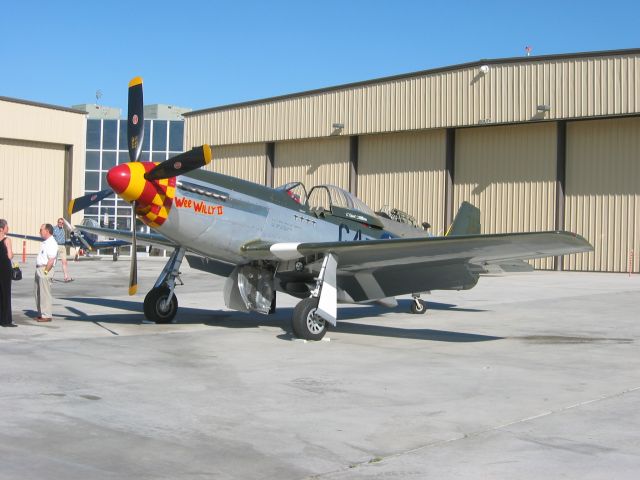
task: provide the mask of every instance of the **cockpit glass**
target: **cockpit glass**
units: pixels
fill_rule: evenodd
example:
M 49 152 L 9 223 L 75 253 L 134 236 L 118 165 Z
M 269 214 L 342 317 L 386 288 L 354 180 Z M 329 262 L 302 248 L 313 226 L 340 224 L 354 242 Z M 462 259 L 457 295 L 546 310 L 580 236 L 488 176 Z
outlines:
M 290 182 L 275 189 L 285 191 L 290 198 L 297 203 L 303 205 L 307 202 L 307 195 L 306 190 L 304 186 L 301 182 Z
M 317 185 L 309 193 L 309 208 L 321 207 L 326 210 L 330 210 L 332 206 L 358 211 L 373 216 L 374 212 L 363 202 L 353 194 L 341 188 L 334 185 Z

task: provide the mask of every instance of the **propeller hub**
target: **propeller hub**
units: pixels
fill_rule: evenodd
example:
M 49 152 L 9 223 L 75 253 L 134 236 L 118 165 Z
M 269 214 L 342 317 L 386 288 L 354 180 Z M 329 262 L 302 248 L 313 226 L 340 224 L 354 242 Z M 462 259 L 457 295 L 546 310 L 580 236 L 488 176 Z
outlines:
M 158 163 L 148 162 L 131 162 L 118 165 L 110 169 L 107 174 L 107 181 L 116 194 L 121 198 L 130 203 L 135 202 L 136 212 L 140 219 L 148 225 L 154 227 L 161 225 L 166 219 L 175 194 L 175 178 L 156 180 L 145 180 L 145 174 L 155 168 Z

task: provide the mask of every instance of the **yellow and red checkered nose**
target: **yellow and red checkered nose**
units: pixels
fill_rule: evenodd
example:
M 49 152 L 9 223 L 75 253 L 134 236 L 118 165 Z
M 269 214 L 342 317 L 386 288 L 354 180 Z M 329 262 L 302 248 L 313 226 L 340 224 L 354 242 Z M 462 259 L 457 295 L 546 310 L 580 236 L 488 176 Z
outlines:
M 153 162 L 130 162 L 111 168 L 107 174 L 107 181 L 116 194 L 129 203 L 136 202 L 136 214 L 147 224 L 153 227 L 161 225 L 166 219 L 175 194 L 175 178 L 148 181 L 144 177 L 145 173 L 153 169 L 158 164 Z

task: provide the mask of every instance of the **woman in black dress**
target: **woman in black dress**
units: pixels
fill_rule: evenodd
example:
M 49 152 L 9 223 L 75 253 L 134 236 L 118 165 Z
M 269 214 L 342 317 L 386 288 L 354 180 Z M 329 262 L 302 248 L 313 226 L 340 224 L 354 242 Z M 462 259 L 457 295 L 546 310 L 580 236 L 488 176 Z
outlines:
M 11 299 L 11 277 L 13 252 L 10 239 L 6 235 L 8 232 L 8 225 L 5 219 L 0 219 L 0 326 L 5 327 L 13 327 L 17 326 L 12 322 Z

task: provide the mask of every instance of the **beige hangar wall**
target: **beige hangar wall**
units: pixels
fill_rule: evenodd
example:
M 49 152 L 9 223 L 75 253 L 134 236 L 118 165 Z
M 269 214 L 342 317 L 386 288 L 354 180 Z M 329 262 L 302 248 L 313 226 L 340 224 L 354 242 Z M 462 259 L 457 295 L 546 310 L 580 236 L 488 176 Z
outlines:
M 266 145 L 262 143 L 251 144 L 220 146 L 212 146 L 212 152 L 213 158 L 210 164 L 204 169 L 240 178 L 264 185 L 266 172 Z

